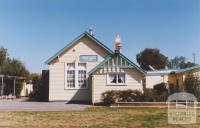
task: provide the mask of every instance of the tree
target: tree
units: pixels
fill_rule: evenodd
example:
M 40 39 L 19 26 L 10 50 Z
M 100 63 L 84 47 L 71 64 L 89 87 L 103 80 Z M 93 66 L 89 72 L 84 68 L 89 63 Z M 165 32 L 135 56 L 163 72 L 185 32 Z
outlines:
M 181 56 L 177 56 L 175 57 L 169 61 L 168 66 L 170 68 L 180 68 L 181 69 L 191 67 L 196 65 L 197 64 L 187 61 L 189 62 L 187 62 L 185 57 Z
M 41 101 L 48 101 L 48 96 L 49 98 L 48 91 L 49 89 L 47 84 L 45 82 L 46 80 L 44 76 L 40 74 L 31 74 L 29 78 L 31 80 L 32 80 L 33 87 L 33 91 L 31 95 L 30 94 L 30 98 L 33 98 L 34 100 Z
M 0 49 L 0 74 L 11 76 L 18 76 L 22 77 L 20 76 L 27 77 L 29 74 L 29 72 L 25 66 L 21 61 L 17 59 L 13 59 L 9 58 L 8 54 L 7 49 L 6 49 L 2 47 Z M 12 92 L 13 92 L 13 83 L 14 81 L 10 79 L 6 79 L 5 78 L 4 83 L 6 86 L 4 88 L 4 94 L 8 95 L 9 94 Z M 19 96 L 22 88 L 22 81 L 17 80 L 16 83 L 16 96 Z
M 160 53 L 160 50 L 155 48 L 147 48 L 143 50 L 143 51 L 136 55 L 137 62 L 138 62 L 142 69 L 143 68 L 145 70 L 151 70 L 149 66 L 151 66 L 156 69 L 161 69 L 165 68 L 166 64 L 167 66 L 168 60 L 168 59 L 164 54 Z
M 200 78 L 199 77 L 194 75 L 195 74 L 190 73 L 192 74 L 190 74 L 185 78 L 184 82 L 185 90 L 186 92 L 194 94 L 197 98 L 199 101 L 200 99 Z
M 0 65 L 2 65 L 4 61 L 5 61 L 8 54 L 7 51 L 8 50 L 2 47 L 0 47 Z
M 27 77 L 29 75 L 29 71 L 27 70 L 25 66 L 20 60 L 14 59 L 10 60 L 12 59 L 8 59 L 8 62 L 5 66 L 2 71 L 3 74 L 7 75 L 16 76 L 20 76 Z
M 4 66 L 7 59 L 8 53 L 7 54 L 7 49 L 6 49 L 2 47 L 0 47 L 0 74 L 1 74 Z

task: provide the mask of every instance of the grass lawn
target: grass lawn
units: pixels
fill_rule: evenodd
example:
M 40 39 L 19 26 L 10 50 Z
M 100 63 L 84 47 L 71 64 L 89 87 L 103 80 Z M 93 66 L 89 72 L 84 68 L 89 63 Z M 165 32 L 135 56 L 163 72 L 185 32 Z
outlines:
M 200 128 L 200 109 L 197 110 L 197 123 L 192 125 L 171 125 L 167 123 L 167 109 L 151 108 L 89 108 L 83 111 L 77 111 L 69 112 L 71 111 L 59 112 L 0 112 L 0 128 L 48 128 L 103 128 L 141 128 L 139 127 L 146 128 L 150 128 L 157 127 L 164 128 L 162 127 L 171 128 Z

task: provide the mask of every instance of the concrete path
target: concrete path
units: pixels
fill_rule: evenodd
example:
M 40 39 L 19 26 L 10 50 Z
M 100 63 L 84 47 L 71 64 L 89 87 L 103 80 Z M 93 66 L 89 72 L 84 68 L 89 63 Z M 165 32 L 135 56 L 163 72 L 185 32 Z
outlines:
M 81 111 L 90 106 L 91 105 L 75 104 L 67 104 L 64 102 L 38 102 L 26 101 L 10 100 L 5 100 L 1 101 L 0 99 L 0 111 Z

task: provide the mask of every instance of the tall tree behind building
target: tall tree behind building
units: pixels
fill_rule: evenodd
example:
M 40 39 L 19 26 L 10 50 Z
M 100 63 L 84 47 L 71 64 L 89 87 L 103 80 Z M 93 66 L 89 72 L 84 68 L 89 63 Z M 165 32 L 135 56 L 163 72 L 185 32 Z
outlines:
M 164 54 L 160 53 L 160 50 L 155 48 L 147 48 L 143 50 L 143 51 L 136 55 L 137 62 L 138 62 L 142 69 L 143 68 L 145 70 L 151 70 L 150 67 L 151 66 L 156 69 L 164 69 L 168 62 L 168 59 Z
M 191 67 L 197 65 L 195 63 L 188 61 L 186 61 L 186 58 L 182 56 L 177 56 L 173 58 L 174 59 L 169 60 L 168 67 L 171 68 L 180 68 L 181 69 Z

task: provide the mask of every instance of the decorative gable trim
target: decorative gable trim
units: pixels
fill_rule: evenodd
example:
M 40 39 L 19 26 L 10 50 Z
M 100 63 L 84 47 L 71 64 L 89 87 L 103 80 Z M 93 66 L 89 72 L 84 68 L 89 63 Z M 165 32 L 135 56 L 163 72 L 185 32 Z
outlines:
M 146 74 L 146 72 L 141 68 L 135 64 L 123 55 L 124 54 L 118 53 L 113 53 L 115 54 L 111 54 L 107 56 L 104 60 L 105 61 L 103 61 L 89 72 L 89 74 L 91 74 L 95 72 L 98 68 L 135 68 L 139 71 L 144 74 Z

